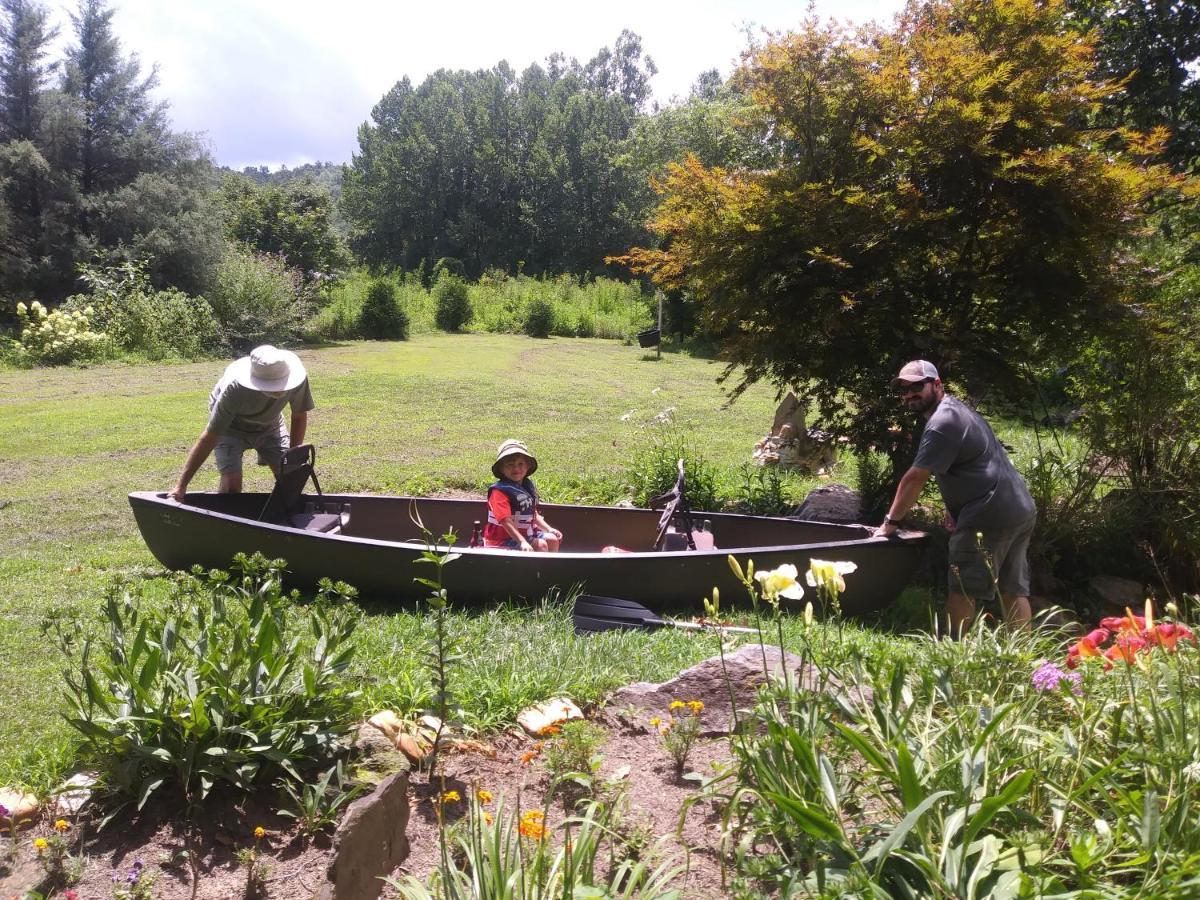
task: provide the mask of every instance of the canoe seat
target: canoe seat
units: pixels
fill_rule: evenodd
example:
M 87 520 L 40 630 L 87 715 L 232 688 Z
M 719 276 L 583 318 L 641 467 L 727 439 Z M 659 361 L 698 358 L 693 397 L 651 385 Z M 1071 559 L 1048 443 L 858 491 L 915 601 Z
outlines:
M 316 532 L 338 534 L 348 524 L 349 514 L 348 507 L 343 505 L 335 511 L 326 508 L 332 504 L 326 504 L 315 471 L 315 448 L 310 444 L 302 444 L 284 452 L 274 487 L 259 517 L 260 521 Z M 310 478 L 316 490 L 318 501 L 304 500 L 303 492 Z

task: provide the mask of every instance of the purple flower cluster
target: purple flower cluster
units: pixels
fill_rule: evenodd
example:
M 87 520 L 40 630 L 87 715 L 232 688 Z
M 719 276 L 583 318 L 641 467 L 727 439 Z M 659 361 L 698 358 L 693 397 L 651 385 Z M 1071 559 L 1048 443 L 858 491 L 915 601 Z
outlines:
M 1051 661 L 1043 661 L 1032 674 L 1031 681 L 1034 688 L 1039 691 L 1057 691 L 1064 681 L 1068 683 L 1072 692 L 1078 696 L 1082 696 L 1082 673 L 1075 671 L 1067 672 Z

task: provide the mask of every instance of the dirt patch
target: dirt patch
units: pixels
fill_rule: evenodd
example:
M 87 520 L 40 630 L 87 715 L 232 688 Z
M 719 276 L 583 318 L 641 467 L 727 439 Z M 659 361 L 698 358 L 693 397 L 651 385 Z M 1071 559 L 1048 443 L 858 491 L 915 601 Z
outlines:
M 601 720 L 608 732 L 603 748 L 602 779 L 625 770 L 627 807 L 623 819 L 626 831 L 644 844 L 654 865 L 671 855 L 686 871 L 675 883 L 685 897 L 723 897 L 721 863 L 717 854 L 719 820 L 712 808 L 699 802 L 690 808 L 679 831 L 680 814 L 686 801 L 697 792 L 696 782 L 675 779 L 672 762 L 656 732 L 616 720 Z M 281 900 L 308 900 L 323 882 L 332 856 L 329 837 L 305 838 L 291 820 L 279 816 L 267 791 L 263 797 L 214 799 L 195 831 L 200 884 L 196 896 L 208 900 L 245 897 L 248 869 L 238 852 L 257 847 L 258 860 L 266 866 L 265 897 Z M 431 784 L 426 776 L 414 774 L 410 788 L 409 857 L 394 874 L 424 878 L 435 870 L 440 856 L 434 798 L 443 790 L 457 790 L 464 800 L 474 790 L 487 789 L 493 796 L 492 808 L 546 809 L 547 825 L 551 829 L 570 813 L 558 799 L 543 807 L 550 779 L 540 756 L 524 763 L 521 757 L 535 748 L 538 742 L 515 731 L 494 738 L 486 751 L 447 754 L 441 765 L 444 781 Z M 192 896 L 185 828 L 178 819 L 164 819 L 162 808 L 122 820 L 97 833 L 95 821 L 83 817 L 64 835 L 71 854 L 85 861 L 81 879 L 71 886 L 81 900 L 105 898 L 138 867 L 154 878 L 153 896 L 166 900 L 183 900 Z M 44 871 L 34 847 L 35 838 L 54 838 L 49 818 L 22 834 L 8 878 L 0 876 L 0 896 L 37 888 Z M 694 750 L 688 769 L 710 775 L 714 763 L 728 758 L 728 743 L 723 738 L 701 741 Z M 465 802 L 446 807 L 450 821 L 465 815 Z M 0 837 L 0 859 L 8 858 L 10 838 Z M 258 826 L 267 832 L 260 841 L 253 836 Z
M 665 837 L 651 866 L 674 854 L 687 872 L 674 884 L 685 897 L 694 898 L 725 897 L 718 851 L 719 819 L 710 806 L 698 802 L 690 808 L 679 831 L 680 815 L 686 801 L 697 793 L 697 782 L 675 779 L 674 766 L 657 733 L 613 720 L 601 719 L 609 731 L 602 752 L 601 778 L 610 778 L 624 768 L 628 806 L 623 818 L 627 830 L 648 837 L 650 846 Z M 491 744 L 495 754 L 474 753 L 449 755 L 443 761 L 444 786 L 429 783 L 425 776 L 414 776 L 411 791 L 411 814 L 408 832 L 412 853 L 394 875 L 412 875 L 423 879 L 437 868 L 440 856 L 434 799 L 443 790 L 456 790 L 465 799 L 472 790 L 488 790 L 506 810 L 542 809 L 550 778 L 540 757 L 523 764 L 522 756 L 535 748 L 537 741 L 514 732 L 500 736 Z M 700 742 L 693 750 L 688 769 L 710 775 L 716 762 L 729 759 L 728 742 L 723 738 Z M 551 829 L 570 813 L 555 800 L 546 810 L 547 826 Z M 466 809 L 452 810 L 447 807 L 448 818 L 453 821 L 463 815 Z

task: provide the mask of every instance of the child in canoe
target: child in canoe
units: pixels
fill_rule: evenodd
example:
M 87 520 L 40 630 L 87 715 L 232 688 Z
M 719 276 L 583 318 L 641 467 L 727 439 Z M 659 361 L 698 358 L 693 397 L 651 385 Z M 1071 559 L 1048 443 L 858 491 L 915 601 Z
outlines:
M 537 469 L 537 461 L 523 442 L 510 438 L 500 445 L 492 471 L 499 480 L 490 486 L 488 492 L 488 519 L 483 534 L 485 547 L 526 551 L 558 551 L 563 537 L 562 532 L 552 527 L 540 513 L 537 491 L 529 476 Z

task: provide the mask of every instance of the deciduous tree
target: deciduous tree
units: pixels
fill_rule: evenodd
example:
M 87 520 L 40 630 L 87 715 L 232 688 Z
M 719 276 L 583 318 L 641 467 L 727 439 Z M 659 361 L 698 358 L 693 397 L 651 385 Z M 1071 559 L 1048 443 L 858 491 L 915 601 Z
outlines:
M 1166 135 L 1088 130 L 1082 125 L 1113 88 L 1092 81 L 1093 43 L 1066 25 L 1062 0 L 933 0 L 911 3 L 892 29 L 848 32 L 810 20 L 796 33 L 777 36 L 751 53 L 736 78 L 754 102 L 753 135 L 772 151 L 771 164 L 758 169 L 706 167 L 694 156 L 670 168 L 652 224 L 664 246 L 635 251 L 623 260 L 664 287 L 686 289 L 701 300 L 709 331 L 721 334 L 739 388 L 758 380 L 806 387 L 830 425 L 851 435 L 858 446 L 889 448 L 898 467 L 904 454 L 891 429 L 900 415 L 885 386 L 902 361 L 917 357 L 933 359 L 947 378 L 968 388 L 1001 393 L 1019 383 L 1025 363 L 1055 358 L 1103 322 L 1122 297 L 1122 241 L 1134 235 L 1148 199 L 1178 183 L 1154 158 Z

